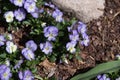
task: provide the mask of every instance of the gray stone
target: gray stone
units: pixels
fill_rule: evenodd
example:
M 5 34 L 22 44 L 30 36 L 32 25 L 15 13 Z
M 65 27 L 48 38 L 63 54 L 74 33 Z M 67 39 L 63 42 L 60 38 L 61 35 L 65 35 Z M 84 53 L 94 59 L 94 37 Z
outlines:
M 103 15 L 105 6 L 104 3 L 105 5 L 105 0 L 52 0 L 53 3 L 57 6 L 64 11 L 68 12 L 72 12 L 77 18 L 86 23 L 87 22 L 88 22 L 94 19 L 98 19 L 99 17 Z

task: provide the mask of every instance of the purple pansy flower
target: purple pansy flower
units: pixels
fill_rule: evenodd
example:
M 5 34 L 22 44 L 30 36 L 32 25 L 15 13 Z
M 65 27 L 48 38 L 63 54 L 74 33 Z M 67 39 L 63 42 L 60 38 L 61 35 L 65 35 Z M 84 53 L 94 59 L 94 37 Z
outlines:
M 97 78 L 99 80 L 110 80 L 110 78 L 107 78 L 105 74 L 101 75 L 98 75 Z
M 8 66 L 4 65 L 0 65 L 0 79 L 3 80 L 9 80 L 10 79 L 12 75 L 10 71 L 10 68 Z
M 35 59 L 35 55 L 34 55 L 33 51 L 28 48 L 24 48 L 22 51 L 22 54 L 26 59 L 31 61 L 31 60 Z
M 30 2 L 26 1 L 24 4 L 24 7 L 27 11 L 29 13 L 35 12 L 36 8 L 36 3 L 34 2 Z
M 26 0 L 14 0 L 10 2 L 14 3 L 14 5 L 21 7 L 22 7 L 25 1 Z
M 86 25 L 83 23 L 79 21 L 78 24 L 79 22 L 78 28 L 78 32 L 82 34 L 85 33 L 86 33 Z
M 36 44 L 33 40 L 29 40 L 25 45 L 26 45 L 26 48 L 23 49 L 22 52 L 23 55 L 26 59 L 31 61 L 31 60 L 35 59 L 34 51 L 37 49 L 37 45 Z
M 25 19 L 26 15 L 25 10 L 21 8 L 17 10 L 15 10 L 14 14 L 16 19 L 19 21 L 21 21 Z
M 55 41 L 56 39 L 57 34 L 58 36 L 58 29 L 54 26 L 47 26 L 49 27 L 45 27 L 44 30 L 44 36 L 48 38 L 49 41 Z
M 72 41 L 76 41 L 75 42 L 79 41 L 79 35 L 77 31 L 78 30 L 73 30 L 71 35 L 69 35 L 69 39 Z
M 40 43 L 40 48 L 42 51 L 43 52 L 46 54 L 48 54 L 52 52 L 52 48 L 53 48 L 52 44 L 49 42 L 45 42 L 47 43 Z
M 63 17 L 63 13 L 58 9 L 55 9 L 55 10 L 52 15 L 53 19 L 54 17 L 57 22 L 62 22 L 63 20 L 62 15 Z
M 78 32 L 82 35 L 83 40 L 81 42 L 82 45 L 87 46 L 88 46 L 88 44 L 90 41 L 88 35 L 86 34 L 87 28 L 86 30 L 86 25 L 83 23 L 79 21 L 78 23 L 78 27 L 77 28 Z
M 18 62 L 14 67 L 14 69 L 20 68 L 21 64 L 23 63 L 23 59 L 19 60 Z
M 0 35 L 0 46 L 2 46 L 6 43 L 3 43 L 6 41 L 4 36 L 2 35 Z
M 36 43 L 32 40 L 30 40 L 24 45 L 26 45 L 26 49 L 27 48 L 34 52 L 37 48 L 37 47 Z
M 18 73 L 19 77 L 20 80 L 34 80 L 34 77 L 31 71 L 30 70 L 26 70 L 23 72 L 21 71 Z
M 76 42 L 72 41 L 70 43 L 69 41 L 66 45 L 67 51 L 69 51 L 71 53 L 75 53 L 76 49 L 75 50 Z
M 7 66 L 5 65 L 0 65 L 0 74 L 2 74 Z
M 38 18 L 39 16 L 39 10 L 40 9 L 36 8 L 34 13 L 33 11 L 31 14 L 34 18 Z
M 83 34 L 82 35 L 83 40 L 81 42 L 82 45 L 87 46 L 88 46 L 89 41 L 90 43 L 88 35 L 85 33 Z

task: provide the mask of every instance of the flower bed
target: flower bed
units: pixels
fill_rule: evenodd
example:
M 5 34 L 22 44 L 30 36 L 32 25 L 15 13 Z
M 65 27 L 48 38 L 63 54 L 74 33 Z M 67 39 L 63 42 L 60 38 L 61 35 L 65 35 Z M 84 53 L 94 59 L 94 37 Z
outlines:
M 109 9 L 114 9 L 114 7 L 110 4 L 114 5 L 118 3 L 117 0 L 114 3 L 110 1 L 106 0 L 106 10 L 105 15 L 97 20 L 94 20 L 86 24 L 71 17 L 71 15 L 66 15 L 58 8 L 50 2 L 48 2 L 41 0 L 6 0 L 2 0 L 0 3 L 1 4 L 0 9 L 0 80 L 14 80 L 18 79 L 23 80 L 31 80 L 36 79 L 40 80 L 47 79 L 52 79 L 63 80 L 68 79 L 79 72 L 79 73 L 84 72 L 84 69 L 86 73 L 81 73 L 79 77 L 72 78 L 73 80 L 78 79 L 88 79 L 92 78 L 96 80 L 113 79 L 119 78 L 119 71 L 113 74 L 114 68 L 119 69 L 119 61 L 115 61 L 106 63 L 99 66 L 99 65 L 87 72 L 86 71 L 89 70 L 89 67 L 94 67 L 98 63 L 115 59 L 115 55 L 119 53 L 120 49 L 119 48 L 119 22 L 119 11 L 116 10 L 112 12 L 116 14 L 109 13 Z M 111 30 L 109 26 L 114 29 Z M 116 56 L 119 58 L 119 55 Z M 111 16 L 112 14 L 112 18 L 110 18 Z M 79 69 L 83 69 L 79 71 Z

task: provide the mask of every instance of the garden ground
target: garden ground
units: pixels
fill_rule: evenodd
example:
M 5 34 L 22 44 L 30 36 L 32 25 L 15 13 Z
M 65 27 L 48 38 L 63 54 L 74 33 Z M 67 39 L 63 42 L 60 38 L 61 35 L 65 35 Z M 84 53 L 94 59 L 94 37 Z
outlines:
M 68 64 L 64 63 L 52 63 L 47 60 L 47 59 L 41 63 L 37 66 L 38 70 L 38 74 L 42 77 L 51 77 L 53 74 L 59 80 L 64 80 L 68 79 L 74 75 L 79 74 L 77 73 L 82 73 L 87 71 L 96 65 L 96 64 L 105 62 L 109 61 L 114 60 L 116 55 L 119 54 L 120 54 L 120 19 L 120 0 L 106 0 L 105 9 L 104 15 L 99 18 L 99 19 L 91 21 L 92 22 L 87 23 L 88 27 L 88 33 L 90 38 L 90 42 L 88 47 L 86 47 L 80 46 L 80 50 L 81 50 L 80 54 L 82 61 L 75 59 L 68 61 Z M 24 42 L 25 44 L 24 37 L 27 37 L 27 33 L 29 30 L 29 28 L 25 28 L 25 29 L 20 30 L 17 32 L 13 32 L 14 36 L 14 40 L 19 46 L 21 48 L 23 47 L 21 43 Z M 5 26 L 3 29 L 2 24 L 0 24 L 0 33 L 4 33 L 6 31 Z

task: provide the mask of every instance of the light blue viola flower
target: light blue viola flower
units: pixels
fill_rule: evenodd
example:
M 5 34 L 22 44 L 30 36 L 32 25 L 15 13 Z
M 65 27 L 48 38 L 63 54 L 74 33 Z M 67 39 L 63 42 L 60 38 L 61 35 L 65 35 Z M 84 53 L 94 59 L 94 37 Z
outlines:
M 12 53 L 14 53 L 17 49 L 17 45 L 16 45 L 12 42 L 11 41 L 7 41 L 6 44 L 6 51 L 11 54 Z
M 27 2 L 27 0 L 24 4 L 24 8 L 26 9 L 28 13 L 32 13 L 35 12 L 36 8 L 36 3 L 34 2 Z
M 37 49 L 37 45 L 36 44 L 33 40 L 28 40 L 30 41 L 26 42 L 25 46 L 26 44 L 26 48 L 23 49 L 22 52 L 23 55 L 26 59 L 31 61 L 31 60 L 35 59 L 34 51 Z
M 97 78 L 99 80 L 110 80 L 110 78 L 107 78 L 106 74 L 102 74 L 104 75 L 98 75 Z
M 45 42 L 47 43 L 40 43 L 40 48 L 42 51 L 43 52 L 46 54 L 48 54 L 52 52 L 52 48 L 53 48 L 52 44 L 49 42 Z
M 10 71 L 10 68 L 5 65 L 0 65 L 0 79 L 3 80 L 9 80 L 10 79 L 12 75 Z
M 34 55 L 33 51 L 28 48 L 24 48 L 22 51 L 22 54 L 27 60 L 31 60 L 30 61 L 35 59 L 35 55 Z
M 63 17 L 63 13 L 58 9 L 54 9 L 56 10 L 52 13 L 52 17 L 55 18 L 56 21 L 58 22 L 62 22 L 63 20 L 62 15 Z
M 35 12 L 31 12 L 30 14 L 35 18 L 38 18 L 40 13 L 43 13 L 44 11 L 44 9 L 38 9 L 36 6 Z
M 76 42 L 79 41 L 79 35 L 77 31 L 78 30 L 73 30 L 71 35 L 69 35 L 69 39 L 72 41 Z
M 19 21 L 21 21 L 25 19 L 26 15 L 25 10 L 21 8 L 17 9 L 19 10 L 15 10 L 14 14 L 16 19 Z
M 79 21 L 78 24 L 78 32 L 82 34 L 86 33 L 87 29 L 86 30 L 86 25 L 83 23 Z
M 37 44 L 32 40 L 28 40 L 30 41 L 26 42 L 25 46 L 26 44 L 26 48 L 27 48 L 34 52 L 37 48 Z
M 55 41 L 56 39 L 57 34 L 58 36 L 58 29 L 54 26 L 47 26 L 49 27 L 45 27 L 44 30 L 44 36 L 48 38 L 49 41 Z
M 21 71 L 18 73 L 19 77 L 20 80 L 34 80 L 34 77 L 31 71 L 30 70 L 26 70 L 23 72 Z
M 31 14 L 34 18 L 38 18 L 39 16 L 39 10 L 40 9 L 36 8 L 34 13 L 33 11 Z
M 76 47 L 76 42 L 72 41 L 70 43 L 69 41 L 66 45 L 67 52 L 68 51 L 71 53 L 75 53 L 76 52 L 75 45 Z
M 2 74 L 7 67 L 6 65 L 0 65 L 0 76 Z
M 0 46 L 3 46 L 5 44 L 5 40 L 6 41 L 4 36 L 2 35 L 0 35 Z
M 26 0 L 13 0 L 14 5 L 21 7 L 22 7 L 25 1 Z M 11 0 L 11 2 L 12 2 L 12 1 Z
M 14 17 L 14 13 L 11 11 L 7 11 L 6 13 L 5 11 L 4 18 L 6 19 L 6 23 L 7 21 L 8 23 L 13 22 Z
M 83 41 L 82 39 L 81 43 L 82 45 L 87 46 L 88 46 L 88 45 L 90 41 L 88 35 L 86 33 L 82 34 Z

